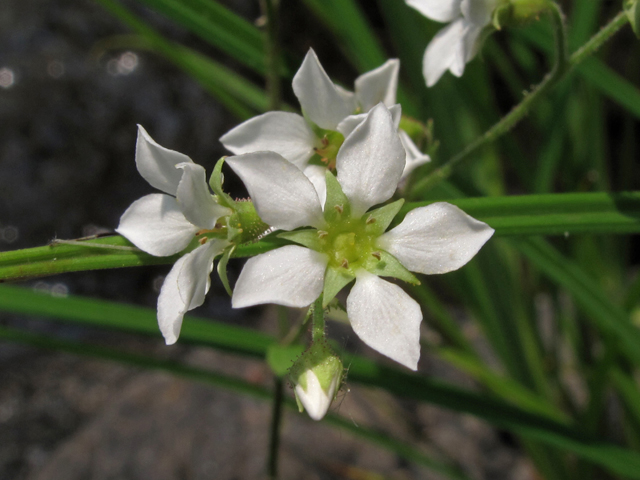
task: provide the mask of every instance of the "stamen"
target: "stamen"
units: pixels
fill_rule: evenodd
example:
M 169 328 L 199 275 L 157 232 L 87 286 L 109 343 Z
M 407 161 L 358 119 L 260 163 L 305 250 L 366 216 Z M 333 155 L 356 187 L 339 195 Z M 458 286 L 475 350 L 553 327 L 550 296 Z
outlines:
M 342 205 L 335 205 L 334 207 L 336 211 L 340 214 L 342 214 L 344 209 Z
M 381 260 L 381 252 L 376 252 L 378 251 L 372 253 L 372 254 L 377 260 Z
M 318 230 L 317 233 L 317 234 L 319 238 L 323 238 L 327 236 L 328 234 L 328 232 L 322 230 Z
M 342 260 L 341 267 L 346 268 L 344 269 L 348 269 L 349 268 L 349 264 L 347 259 L 346 258 Z
M 371 215 L 370 214 L 366 221 L 366 224 L 372 224 L 376 222 L 376 218 Z
M 203 245 L 208 241 L 208 237 L 204 237 L 204 236 L 200 238 L 199 237 L 198 242 L 201 244 L 199 245 Z

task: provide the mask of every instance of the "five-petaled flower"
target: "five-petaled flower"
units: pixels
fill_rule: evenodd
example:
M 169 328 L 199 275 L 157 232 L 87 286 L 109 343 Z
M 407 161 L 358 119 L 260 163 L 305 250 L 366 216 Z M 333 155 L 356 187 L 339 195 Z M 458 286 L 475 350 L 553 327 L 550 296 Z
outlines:
M 220 140 L 227 149 L 237 155 L 259 151 L 271 151 L 277 153 L 304 171 L 316 187 L 322 198 L 324 194 L 324 167 L 317 165 L 309 165 L 309 161 L 317 153 L 332 167 L 337 152 L 343 140 L 364 118 L 366 113 L 381 101 L 392 111 L 396 130 L 401 118 L 401 106 L 395 102 L 398 83 L 399 62 L 396 58 L 389 60 L 381 66 L 358 77 L 355 81 L 355 93 L 349 92 L 333 83 L 321 65 L 314 51 L 310 49 L 293 80 L 293 88 L 305 116 L 284 112 L 269 112 L 253 118 L 241 124 L 222 136 Z M 407 133 L 399 128 L 398 132 L 406 153 L 406 163 L 403 173 L 404 178 L 415 168 L 429 161 L 429 156 L 420 152 Z
M 194 163 L 188 156 L 165 148 L 156 143 L 140 125 L 136 149 L 136 164 L 139 172 L 152 186 L 166 193 L 147 195 L 134 202 L 124 213 L 116 230 L 143 251 L 155 256 L 170 256 L 182 251 L 198 236 L 201 245 L 178 259 L 165 279 L 158 300 L 158 323 L 167 344 L 175 343 L 179 334 L 184 313 L 201 305 L 210 286 L 210 274 L 212 270 L 214 257 L 222 252 L 229 244 L 226 239 L 206 237 L 206 233 L 214 228 L 221 217 L 231 214 L 231 210 L 218 204 L 210 193 L 205 178 L 205 171 L 203 167 Z
M 451 22 L 446 27 L 436 34 L 426 49 L 423 59 L 423 74 L 428 87 L 434 86 L 446 70 L 459 77 L 463 74 L 466 64 L 476 55 L 479 45 L 482 31 L 491 23 L 491 15 L 500 0 L 405 0 L 408 5 L 414 8 L 430 19 L 441 22 Z
M 275 152 L 256 152 L 227 158 L 227 163 L 243 180 L 262 219 L 271 226 L 287 231 L 280 235 L 301 245 L 289 245 L 252 258 L 247 261 L 235 286 L 231 303 L 236 308 L 272 303 L 295 307 L 307 307 L 322 294 L 325 304 L 334 298 L 340 289 L 356 279 L 346 302 L 348 318 L 356 334 L 369 346 L 411 369 L 416 369 L 420 353 L 419 329 L 422 318 L 421 307 L 398 286 L 379 277 L 390 276 L 419 284 L 409 270 L 426 274 L 445 273 L 459 268 L 470 260 L 494 232 L 489 226 L 470 217 L 453 205 L 438 203 L 412 210 L 398 226 L 384 233 L 402 205 L 402 200 L 371 210 L 392 197 L 405 167 L 405 152 L 391 114 L 383 104 L 377 104 L 349 135 L 338 152 L 336 162 L 337 180 L 330 171 L 326 173 L 327 192 L 324 208 L 312 183 L 298 168 Z

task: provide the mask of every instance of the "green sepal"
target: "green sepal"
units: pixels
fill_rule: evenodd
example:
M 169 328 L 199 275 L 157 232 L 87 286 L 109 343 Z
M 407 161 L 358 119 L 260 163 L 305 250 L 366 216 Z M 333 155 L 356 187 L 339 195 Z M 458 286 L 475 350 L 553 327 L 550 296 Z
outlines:
M 271 369 L 276 376 L 281 377 L 285 377 L 298 358 L 301 356 L 304 350 L 304 346 L 300 345 L 286 345 L 272 344 L 267 349 L 266 356 L 266 360 Z
M 240 200 L 234 202 L 234 212 L 227 217 L 228 241 L 240 244 L 256 241 L 269 229 L 268 225 L 262 221 L 257 212 L 253 203 L 249 200 Z
M 296 243 L 318 252 L 322 251 L 320 240 L 318 236 L 318 230 L 314 229 L 306 229 L 280 233 L 276 236 L 279 238 L 285 239 Z
M 512 5 L 508 4 L 504 4 L 495 8 L 492 14 L 491 22 L 496 30 L 502 30 L 502 27 L 510 21 L 512 16 Z
M 639 39 L 640 37 L 640 2 L 637 0 L 625 0 L 625 4 L 624 7 L 629 21 L 634 32 Z
M 399 200 L 369 212 L 365 214 L 366 219 L 365 227 L 365 231 L 369 234 L 376 237 L 382 235 L 386 230 L 397 214 L 400 210 L 404 203 L 404 199 L 399 199 Z
M 235 249 L 237 245 L 233 244 L 226 248 L 223 253 L 218 263 L 217 268 L 217 272 L 220 279 L 225 289 L 231 297 L 233 293 L 228 280 L 227 271 L 227 265 L 229 260 Z
M 328 266 L 326 270 L 323 291 L 323 308 L 326 308 L 328 304 L 332 301 L 339 291 L 356 278 L 350 271 L 341 267 L 336 267 Z
M 364 262 L 363 263 L 362 267 L 371 273 L 379 276 L 397 278 L 413 285 L 420 285 L 418 278 L 402 265 L 394 256 L 383 250 L 376 252 L 380 257 L 380 260 L 373 255 Z
M 289 375 L 291 382 L 295 385 L 300 385 L 306 392 L 307 388 L 306 372 L 311 369 L 318 379 L 323 390 L 327 392 L 334 378 L 336 379 L 339 387 L 343 376 L 344 368 L 341 360 L 325 340 L 314 341 L 311 345 L 295 362 L 289 370 Z
M 326 198 L 324 212 L 324 217 L 328 224 L 333 224 L 337 223 L 343 218 L 349 218 L 350 214 L 350 204 L 337 179 L 331 172 L 327 170 L 326 175 Z
M 234 209 L 236 202 L 227 194 L 222 190 L 223 178 L 222 167 L 224 164 L 226 157 L 221 157 L 223 158 L 219 159 L 215 166 L 211 176 L 209 182 L 210 187 L 217 197 L 218 203 L 224 206 Z

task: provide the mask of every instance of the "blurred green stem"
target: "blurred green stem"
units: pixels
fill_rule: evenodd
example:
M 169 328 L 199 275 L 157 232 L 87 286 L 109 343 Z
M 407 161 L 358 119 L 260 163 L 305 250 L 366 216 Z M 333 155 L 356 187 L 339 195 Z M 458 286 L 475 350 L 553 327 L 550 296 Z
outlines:
M 628 22 L 625 12 L 621 12 L 569 58 L 567 51 L 567 39 L 564 16 L 559 6 L 554 2 L 550 12 L 554 29 L 556 54 L 554 67 L 548 75 L 508 114 L 481 136 L 474 141 L 461 152 L 453 157 L 440 167 L 424 178 L 416 182 L 411 190 L 411 196 L 415 197 L 416 193 L 428 190 L 453 174 L 454 170 L 464 161 L 473 158 L 480 158 L 476 155 L 472 156 L 482 147 L 496 140 L 511 130 L 529 111 L 532 106 L 555 85 L 554 84 L 585 59 L 596 51 L 615 33 Z
M 278 18 L 278 12 L 280 0 L 262 0 L 262 6 L 266 19 L 266 39 L 265 44 L 267 69 L 266 82 L 266 87 L 269 98 L 269 110 L 280 110 L 281 102 L 280 61 L 279 27 Z

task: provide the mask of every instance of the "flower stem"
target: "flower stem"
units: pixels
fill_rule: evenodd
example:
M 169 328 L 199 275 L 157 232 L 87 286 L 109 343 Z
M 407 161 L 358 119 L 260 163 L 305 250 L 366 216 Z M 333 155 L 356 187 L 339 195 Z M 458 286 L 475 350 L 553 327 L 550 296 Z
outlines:
M 319 298 L 315 301 L 312 307 L 312 342 L 324 340 L 325 336 L 325 321 L 323 304 L 323 298 L 322 293 Z
M 266 18 L 266 38 L 265 45 L 267 60 L 266 88 L 268 93 L 269 101 L 269 110 L 279 110 L 281 106 L 280 58 L 279 31 L 278 18 L 278 11 L 280 0 L 263 0 L 261 1 Z
M 467 147 L 429 175 L 415 183 L 411 190 L 411 195 L 430 189 L 453 174 L 454 170 L 467 159 L 479 157 L 472 155 L 482 147 L 496 140 L 511 130 L 529 111 L 532 106 L 565 75 L 599 48 L 628 21 L 625 12 L 621 12 L 569 58 L 567 51 L 567 37 L 564 16 L 558 4 L 552 3 L 549 10 L 554 27 L 555 45 L 556 54 L 553 69 L 527 96 L 504 117 L 486 132 L 471 143 Z
M 272 405 L 272 413 L 270 429 L 270 439 L 268 465 L 268 480 L 277 480 L 280 436 L 283 402 L 284 402 L 283 382 L 281 378 L 274 376 L 274 387 Z

